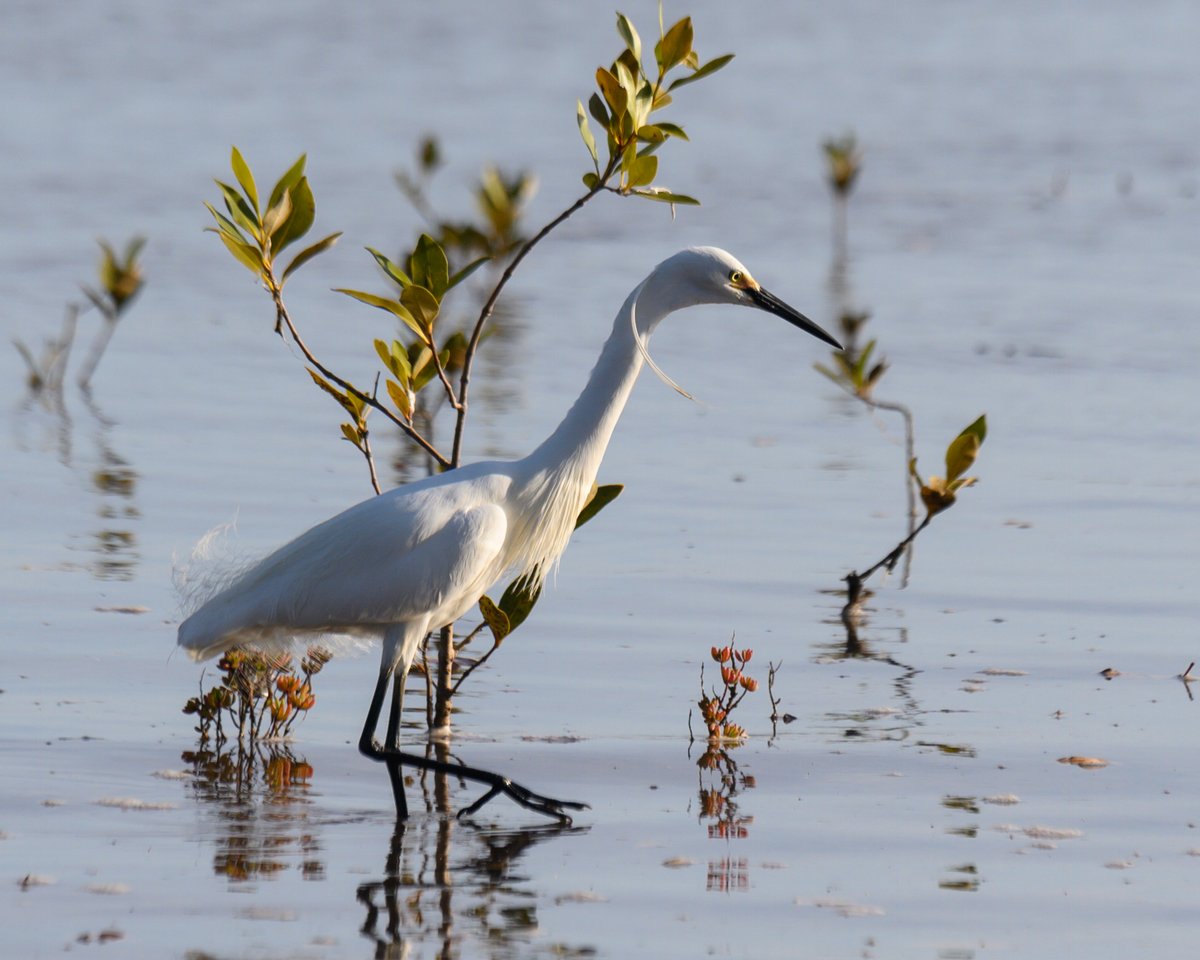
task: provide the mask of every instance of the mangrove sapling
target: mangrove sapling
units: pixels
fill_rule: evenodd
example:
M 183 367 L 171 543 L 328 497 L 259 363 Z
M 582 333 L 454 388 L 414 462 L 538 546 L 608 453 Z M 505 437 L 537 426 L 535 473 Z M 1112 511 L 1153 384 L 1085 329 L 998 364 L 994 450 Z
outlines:
M 350 420 L 340 425 L 342 434 L 365 458 L 374 490 L 380 490 L 367 422 L 371 412 L 383 417 L 442 470 L 461 464 L 474 362 L 501 295 L 521 263 L 543 239 L 602 192 L 677 205 L 699 202 L 655 183 L 659 172 L 658 150 L 669 140 L 688 140 L 680 125 L 658 119 L 656 113 L 671 104 L 678 88 L 711 75 L 733 59 L 730 53 L 702 63 L 693 46 L 694 30 L 689 16 L 664 30 L 660 11 L 660 38 L 654 46 L 652 64 L 644 59 L 641 38 L 630 20 L 618 12 L 616 25 L 624 47 L 610 66 L 597 69 L 587 109 L 577 100 L 576 120 L 592 166 L 583 176 L 585 192 L 518 246 L 494 284 L 462 343 L 438 339 L 443 297 L 488 259 L 482 256 L 452 274 L 443 244 L 423 233 L 402 266 L 371 247 L 367 251 L 400 292 L 397 298 L 344 288 L 339 292 L 393 315 L 405 328 L 405 340 L 375 341 L 375 349 L 386 370 L 381 396 L 378 381 L 367 391 L 323 363 L 306 344 L 283 299 L 284 284 L 298 268 L 334 245 L 341 233 L 332 233 L 302 250 L 279 272 L 276 259 L 286 247 L 305 236 L 315 220 L 315 203 L 302 156 L 277 182 L 266 203 L 262 205 L 251 169 L 235 146 L 230 157 L 236 186 L 219 182 L 225 213 L 206 203 L 215 221 L 214 230 L 233 256 L 258 277 L 274 302 L 276 334 L 291 340 L 305 359 L 312 381 L 335 398 Z M 418 394 L 426 388 L 439 390 L 454 419 L 453 438 L 448 454 L 431 441 L 414 417 Z M 449 724 L 455 648 L 451 624 L 440 632 L 434 725 Z M 492 201 L 507 193 L 511 204 L 516 187 L 492 180 Z M 591 128 L 592 119 L 603 129 L 606 149 L 603 160 Z M 530 607 L 537 599 L 513 584 L 514 596 Z M 437 165 L 436 147 L 421 155 L 430 169 Z M 424 196 L 414 189 L 409 198 Z
M 977 478 L 964 475 L 973 464 L 986 435 L 986 415 L 982 415 L 963 430 L 948 446 L 945 456 L 946 476 L 931 476 L 923 481 L 919 476 L 915 457 L 908 462 L 911 481 L 917 488 L 926 513 L 920 524 L 878 561 L 861 573 L 852 570 L 844 579 L 847 585 L 847 600 L 841 612 L 841 619 L 847 630 L 850 646 L 857 646 L 857 626 L 860 619 L 865 581 L 881 569 L 891 572 L 907 548 L 935 517 L 955 504 L 958 491 L 977 482 Z

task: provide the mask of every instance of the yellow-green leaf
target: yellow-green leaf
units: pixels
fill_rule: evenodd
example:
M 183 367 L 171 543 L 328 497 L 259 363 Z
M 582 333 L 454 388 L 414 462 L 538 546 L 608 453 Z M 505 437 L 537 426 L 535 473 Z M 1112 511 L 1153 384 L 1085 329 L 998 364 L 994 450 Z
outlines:
M 734 54 L 726 54 L 715 58 L 701 66 L 692 73 L 677 79 L 670 84 L 667 89 L 671 90 L 696 81 L 708 76 L 725 66 L 734 58 Z
M 579 514 L 575 525 L 576 529 L 585 524 L 620 495 L 624 488 L 622 484 L 614 484 L 598 485 L 594 484 L 591 496 Z
M 946 483 L 951 483 L 965 473 L 974 462 L 982 443 L 986 436 L 986 417 L 984 414 L 967 427 L 951 442 L 946 452 Z
M 286 220 L 272 238 L 273 251 L 277 253 L 293 242 L 306 234 L 313 224 L 315 217 L 315 201 L 306 177 L 302 176 L 295 185 L 286 191 L 290 201 L 292 209 Z
M 596 80 L 614 120 L 621 118 L 626 113 L 628 104 L 626 92 L 621 86 L 616 76 L 604 68 L 598 68 L 596 72 Z
M 515 629 L 526 620 L 540 596 L 541 587 L 533 588 L 529 578 L 522 576 L 513 581 L 505 590 L 499 602 L 499 609 L 506 615 L 509 625 L 510 631 Z
M 631 21 L 618 11 L 617 16 L 617 29 L 628 49 L 635 59 L 640 62 L 641 58 L 641 40 Z
M 306 154 L 301 154 L 293 164 L 280 178 L 275 185 L 268 201 L 268 208 L 275 206 L 283 194 L 294 187 L 304 174 L 306 159 Z
M 333 246 L 342 235 L 342 231 L 338 231 L 299 252 L 292 260 L 284 271 L 281 279 L 281 283 L 287 279 L 293 272 L 309 260 Z
M 423 328 L 425 332 L 431 331 L 439 313 L 439 303 L 432 293 L 423 286 L 419 286 L 415 283 L 405 288 L 400 293 L 400 302 Z
M 412 421 L 414 400 L 412 393 L 404 386 L 392 380 L 386 380 L 386 389 L 393 403 L 407 421 Z
M 693 28 L 690 17 L 684 17 L 670 28 L 656 46 L 655 54 L 661 76 L 680 63 L 692 52 Z
M 250 169 L 237 147 L 233 146 L 231 152 L 231 168 L 239 184 L 253 209 L 257 212 L 259 208 L 257 190 L 255 182 Z
M 594 137 L 592 133 L 581 101 L 577 100 L 577 121 L 581 136 L 589 152 L 597 171 L 599 170 L 597 149 Z
M 235 240 L 223 231 L 213 229 L 235 258 L 257 276 L 262 277 L 265 269 L 258 249 L 247 243 L 243 243 Z
M 351 417 L 358 419 L 359 411 L 351 400 L 343 391 L 331 384 L 311 368 L 306 368 L 314 382 L 323 390 L 333 397 Z
M 422 233 L 410 258 L 410 274 L 415 284 L 425 288 L 433 295 L 435 301 L 439 301 L 448 287 L 449 279 L 448 259 L 439 243 L 427 234 Z
M 366 247 L 383 271 L 395 282 L 402 287 L 406 287 L 412 284 L 411 278 L 398 266 L 383 254 L 374 248 Z
M 507 616 L 488 596 L 484 595 L 480 599 L 478 604 L 481 616 L 491 631 L 497 647 L 512 630 Z
M 672 192 L 664 187 L 649 187 L 641 189 L 634 189 L 630 193 L 648 199 L 673 204 L 700 206 L 700 201 L 690 196 Z
M 658 159 L 652 155 L 637 156 L 630 165 L 628 171 L 627 187 L 632 188 L 644 186 L 652 183 L 657 173 Z

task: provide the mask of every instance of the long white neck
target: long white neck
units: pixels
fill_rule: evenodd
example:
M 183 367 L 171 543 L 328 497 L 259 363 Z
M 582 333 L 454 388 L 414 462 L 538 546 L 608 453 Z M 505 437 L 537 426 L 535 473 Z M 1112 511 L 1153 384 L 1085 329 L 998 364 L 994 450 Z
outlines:
M 613 329 L 583 390 L 558 427 L 531 454 L 513 464 L 517 486 L 516 494 L 532 508 L 531 513 L 537 517 L 517 539 L 526 545 L 518 564 L 528 572 L 536 568 L 539 579 L 548 572 L 566 545 L 578 515 L 589 495 L 610 439 L 644 362 L 635 337 L 647 338 L 663 317 L 678 306 L 658 296 L 653 274 L 629 295 L 614 321 Z
M 626 404 L 644 362 L 635 334 L 645 342 L 658 324 L 672 308 L 656 296 L 650 278 L 631 293 L 618 313 L 609 336 L 583 390 L 562 421 L 546 440 L 525 458 L 525 462 L 552 469 L 569 469 L 590 485 L 594 480 L 616 424 Z

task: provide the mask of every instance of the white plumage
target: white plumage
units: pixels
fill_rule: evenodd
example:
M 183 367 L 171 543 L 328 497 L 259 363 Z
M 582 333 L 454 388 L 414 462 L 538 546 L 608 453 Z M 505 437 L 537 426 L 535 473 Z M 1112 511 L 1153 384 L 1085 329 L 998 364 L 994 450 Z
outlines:
M 562 553 L 595 480 L 604 452 L 647 354 L 644 343 L 660 321 L 674 310 L 701 303 L 742 303 L 775 313 L 836 347 L 834 338 L 761 288 L 742 264 L 723 250 L 705 247 L 685 250 L 660 263 L 624 302 L 585 388 L 555 431 L 533 452 L 520 460 L 481 462 L 402 486 L 356 505 L 304 533 L 241 574 L 186 619 L 179 628 L 178 643 L 200 660 L 232 647 L 309 641 L 327 635 L 383 637 L 381 671 L 359 748 L 377 760 L 397 755 L 399 698 L 419 645 L 428 633 L 460 618 L 504 574 L 528 573 L 540 584 Z M 372 739 L 389 676 L 397 678 L 386 749 Z M 561 816 L 561 810 L 516 800 Z M 403 816 L 401 787 L 396 805 Z

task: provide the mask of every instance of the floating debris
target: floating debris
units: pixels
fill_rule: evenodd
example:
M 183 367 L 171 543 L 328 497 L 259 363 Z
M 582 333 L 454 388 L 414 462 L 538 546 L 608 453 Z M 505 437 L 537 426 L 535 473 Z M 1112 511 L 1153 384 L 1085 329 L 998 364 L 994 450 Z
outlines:
M 152 772 L 151 776 L 161 779 L 168 780 L 189 780 L 193 779 L 193 773 L 189 771 L 168 769 L 164 769 Z
M 135 798 L 121 797 L 108 797 L 94 801 L 97 805 L 116 808 L 124 810 L 171 810 L 176 808 L 175 803 L 165 802 L 150 802 Z
M 662 865 L 667 868 L 676 869 L 688 867 L 695 864 L 695 859 L 684 856 L 678 856 L 669 858 L 663 861 Z
M 1014 805 L 1020 803 L 1020 798 L 1014 794 L 1004 794 L 1002 795 L 995 795 L 982 798 L 982 802 L 994 805 Z
M 87 892 L 102 895 L 123 895 L 131 892 L 131 888 L 127 884 L 116 882 L 106 883 L 90 884 L 84 888 Z
M 100 606 L 94 607 L 94 611 L 99 612 L 109 612 L 133 615 L 149 613 L 151 608 L 139 605 L 117 605 L 115 606 Z
M 1057 762 L 1072 765 L 1086 769 L 1096 769 L 1108 766 L 1109 762 L 1101 758 L 1096 757 L 1076 756 L 1059 757 Z
M 841 916 L 849 918 L 884 915 L 883 909 L 875 906 L 854 903 L 850 901 L 825 898 L 809 900 L 802 898 L 796 898 L 795 902 L 796 906 L 810 906 L 822 909 L 829 909 Z
M 596 893 L 592 891 L 577 891 L 563 894 L 556 896 L 554 900 L 556 905 L 560 905 L 564 903 L 603 903 L 608 902 L 608 898 Z
M 978 672 L 984 675 L 989 676 L 1018 677 L 1028 675 L 1028 671 L 1019 669 L 1007 668 L 987 667 Z
M 1099 675 L 1108 680 L 1121 675 L 1121 672 L 1111 667 L 1107 667 L 1099 672 Z
M 57 881 L 52 877 L 30 873 L 21 878 L 17 883 L 23 890 L 41 886 L 47 886 L 54 885 Z

